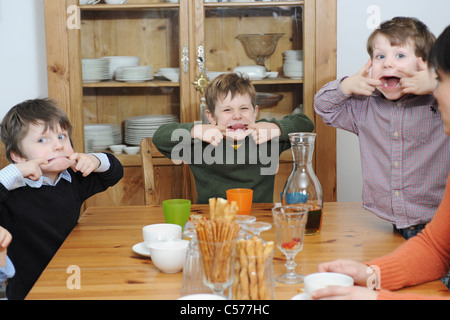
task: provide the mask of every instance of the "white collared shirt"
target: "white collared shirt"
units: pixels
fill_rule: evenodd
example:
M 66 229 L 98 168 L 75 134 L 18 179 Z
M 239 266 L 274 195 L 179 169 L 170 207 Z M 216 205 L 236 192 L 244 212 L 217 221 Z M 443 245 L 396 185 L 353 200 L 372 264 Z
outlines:
M 15 164 L 11 164 L 1 170 L 0 171 L 0 183 L 4 185 L 6 189 L 10 191 L 26 185 L 33 188 L 39 188 L 43 185 L 47 185 L 54 186 L 62 179 L 72 182 L 71 177 L 67 169 L 60 173 L 55 182 L 53 182 L 49 177 L 42 176 L 36 181 L 24 178 L 22 174 Z M 110 166 L 109 158 L 103 153 L 91 153 L 95 156 L 100 160 L 100 166 L 93 172 L 104 172 L 108 170 Z

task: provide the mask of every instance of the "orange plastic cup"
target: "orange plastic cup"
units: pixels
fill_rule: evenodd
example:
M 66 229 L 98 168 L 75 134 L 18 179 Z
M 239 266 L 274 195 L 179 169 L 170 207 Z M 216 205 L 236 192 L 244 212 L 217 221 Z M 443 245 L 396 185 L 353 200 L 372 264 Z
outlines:
M 239 209 L 238 212 L 239 215 L 249 215 L 251 211 L 253 195 L 253 189 L 237 188 L 235 189 L 231 189 L 227 190 L 227 197 L 228 203 L 230 203 L 231 205 L 232 200 L 236 202 Z

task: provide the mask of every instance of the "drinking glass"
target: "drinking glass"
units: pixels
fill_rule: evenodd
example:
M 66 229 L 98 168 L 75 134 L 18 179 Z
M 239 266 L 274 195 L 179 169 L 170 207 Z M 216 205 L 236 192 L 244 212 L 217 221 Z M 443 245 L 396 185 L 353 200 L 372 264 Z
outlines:
M 305 208 L 293 206 L 283 206 L 279 207 L 275 207 L 272 209 L 275 231 L 277 248 L 284 253 L 287 259 L 286 265 L 287 272 L 276 277 L 276 280 L 282 283 L 291 284 L 301 283 L 303 280 L 303 276 L 295 272 L 296 263 L 294 261 L 296 254 L 302 250 L 308 211 Z
M 273 227 L 272 226 L 270 223 L 266 222 L 258 221 L 254 221 L 256 222 L 249 223 L 242 225 L 242 228 L 250 232 L 255 236 L 256 236 L 262 240 L 261 235 L 260 237 L 261 232 L 269 230 Z
M 198 244 L 200 249 L 201 259 L 203 271 L 203 280 L 205 285 L 212 289 L 213 293 L 220 296 L 224 296 L 224 290 L 228 288 L 232 283 L 234 279 L 234 268 L 236 240 L 225 241 L 221 242 L 203 241 L 198 240 Z
M 247 224 L 252 223 L 256 221 L 256 217 L 255 216 L 245 215 L 236 215 L 235 218 L 235 222 L 239 224 L 241 228 L 240 229 L 238 236 L 238 239 L 248 239 L 251 237 L 249 233 L 245 230 L 244 231 L 244 226 Z

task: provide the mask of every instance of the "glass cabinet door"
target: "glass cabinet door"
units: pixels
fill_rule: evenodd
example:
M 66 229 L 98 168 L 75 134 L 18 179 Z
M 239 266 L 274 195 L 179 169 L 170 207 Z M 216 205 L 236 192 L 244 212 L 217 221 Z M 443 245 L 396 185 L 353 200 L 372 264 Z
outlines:
M 223 72 L 237 71 L 247 73 L 255 86 L 258 93 L 259 118 L 281 118 L 289 113 L 302 111 L 303 101 L 303 84 L 304 80 L 303 63 L 303 35 L 304 31 L 303 22 L 303 1 L 277 2 L 270 2 L 260 1 L 243 3 L 237 2 L 207 2 L 203 3 L 204 35 L 203 41 L 205 56 L 205 67 L 209 80 Z M 264 71 L 260 74 L 261 66 Z
M 81 23 L 80 38 L 83 91 L 83 121 L 85 126 L 91 124 L 114 124 L 122 127 L 122 141 L 116 141 L 130 145 L 139 145 L 140 137 L 151 136 L 156 128 L 146 121 L 145 117 L 153 118 L 157 121 L 163 117 L 172 121 L 185 121 L 181 105 L 182 93 L 181 84 L 187 76 L 180 72 L 181 49 L 180 28 L 181 15 L 179 3 L 136 3 L 131 1 L 123 5 L 110 5 L 102 4 L 81 6 Z M 91 74 L 102 65 L 98 62 L 109 60 L 110 75 L 98 81 Z M 127 130 L 127 124 L 133 122 L 133 129 Z M 148 126 L 140 127 L 139 121 L 143 121 Z

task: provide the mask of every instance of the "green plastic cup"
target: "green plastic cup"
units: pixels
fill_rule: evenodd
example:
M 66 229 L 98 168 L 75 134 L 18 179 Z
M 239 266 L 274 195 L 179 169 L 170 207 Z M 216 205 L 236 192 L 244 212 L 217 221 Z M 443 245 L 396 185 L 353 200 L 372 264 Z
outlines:
M 186 199 L 170 199 L 168 200 L 164 200 L 162 203 L 165 221 L 167 223 L 175 224 L 180 225 L 183 229 L 185 224 L 188 220 L 190 216 L 191 201 Z

